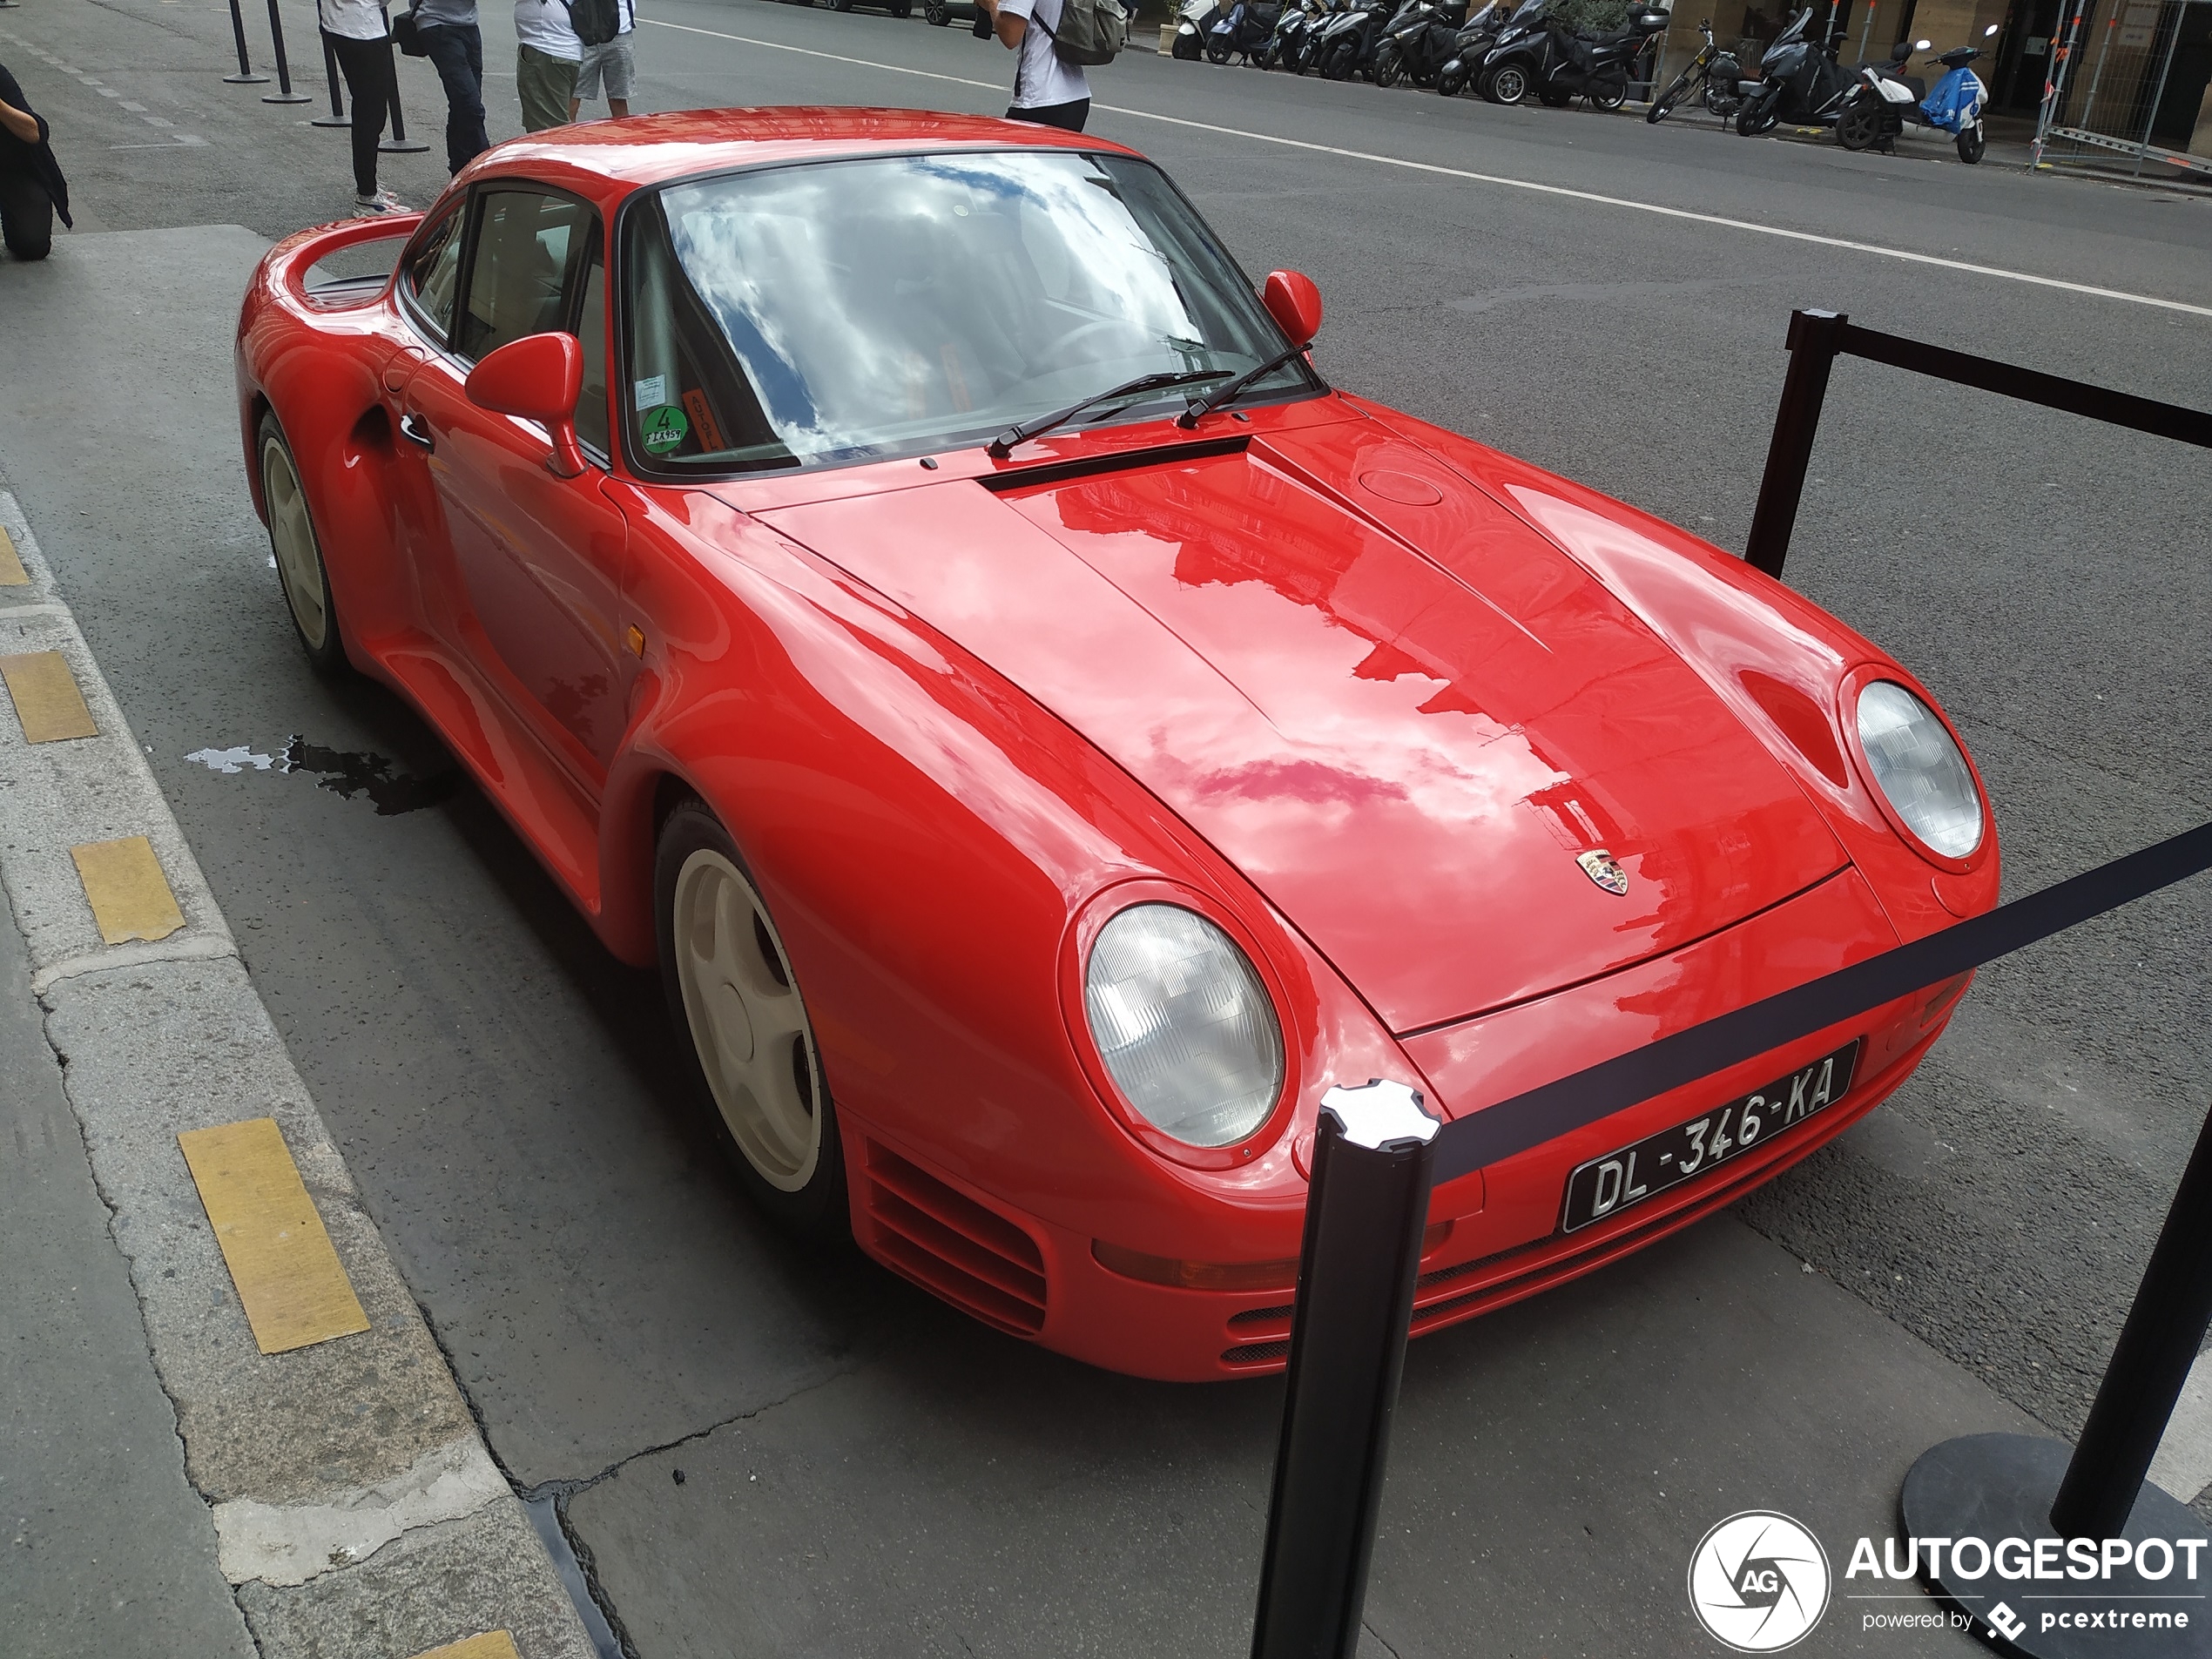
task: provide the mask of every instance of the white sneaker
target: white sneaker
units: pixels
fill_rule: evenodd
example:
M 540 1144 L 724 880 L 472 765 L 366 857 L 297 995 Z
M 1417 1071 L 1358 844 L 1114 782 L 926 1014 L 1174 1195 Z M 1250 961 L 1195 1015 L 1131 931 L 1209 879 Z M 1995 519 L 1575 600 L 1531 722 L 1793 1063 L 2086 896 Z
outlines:
M 373 217 L 412 211 L 388 190 L 380 190 L 374 197 L 356 196 L 354 199 L 353 217 Z

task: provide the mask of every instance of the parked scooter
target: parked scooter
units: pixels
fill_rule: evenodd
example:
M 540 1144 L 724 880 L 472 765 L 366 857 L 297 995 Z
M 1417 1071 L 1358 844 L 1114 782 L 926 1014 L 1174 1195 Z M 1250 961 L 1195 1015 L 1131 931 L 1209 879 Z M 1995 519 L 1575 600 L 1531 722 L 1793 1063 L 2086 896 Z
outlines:
M 1233 56 L 1240 56 L 1250 64 L 1267 45 L 1279 19 L 1282 5 L 1264 0 L 1238 0 L 1227 13 L 1215 23 L 1208 33 L 1204 55 L 1215 64 L 1224 64 Z
M 1314 53 L 1314 65 L 1325 79 L 1345 80 L 1371 67 L 1385 27 L 1399 9 L 1397 0 L 1365 0 L 1335 17 L 1324 27 Z
M 1531 26 L 1517 32 L 1510 27 L 1486 58 L 1478 91 L 1494 104 L 1516 105 L 1532 93 L 1548 107 L 1563 107 L 1580 95 L 1599 110 L 1616 110 L 1625 100 L 1633 65 L 1669 24 L 1669 13 L 1644 5 L 1630 11 L 1624 28 L 1590 37 L 1575 33 L 1544 14 L 1530 19 Z M 1514 15 L 1516 24 L 1534 7 L 1548 3 L 1548 0 L 1532 0 Z
M 1700 96 L 1708 111 L 1724 120 L 1733 115 L 1741 103 L 1742 69 L 1734 52 L 1717 47 L 1709 18 L 1697 25 L 1704 42 L 1693 58 L 1654 100 L 1645 113 L 1647 123 L 1657 124 L 1694 95 Z
M 1470 17 L 1455 36 L 1453 55 L 1440 68 L 1436 87 L 1442 96 L 1455 97 L 1477 77 L 1484 58 L 1495 44 L 1508 17 L 1508 0 L 1492 0 Z
M 1391 88 L 1403 76 L 1422 88 L 1435 84 L 1443 65 L 1455 55 L 1457 33 L 1467 23 L 1467 0 L 1426 0 L 1401 12 L 1387 24 L 1377 47 L 1372 76 L 1378 87 Z
M 1737 132 L 1744 137 L 1764 132 L 1785 119 L 1799 125 L 1832 125 L 1850 82 L 1838 69 L 1833 45 L 1807 37 L 1813 10 L 1808 6 L 1774 39 L 1763 57 L 1758 84 L 1746 87 L 1743 102 L 1736 117 Z
M 1214 0 L 1184 0 L 1180 9 L 1176 34 L 1170 52 L 1174 58 L 1185 61 L 1197 61 L 1203 54 L 1209 32 L 1226 9 Z
M 1303 75 L 1311 65 L 1311 57 L 1321 28 L 1331 13 L 1330 0 L 1294 0 L 1284 10 L 1266 54 L 1266 66 Z
M 1962 162 L 1978 164 L 1987 146 L 1981 113 L 1988 98 L 1986 85 L 1968 65 L 1980 55 L 1980 49 L 1969 44 L 1942 54 L 1935 59 L 1949 71 L 1929 93 L 1920 78 L 1903 74 L 1904 57 L 1881 66 L 1862 65 L 1855 83 L 1847 90 L 1837 117 L 1837 137 L 1841 146 L 1854 152 L 1873 147 L 1893 152 L 1894 138 L 1908 123 L 1952 133 Z M 1923 38 L 1912 49 L 1925 52 L 1932 44 Z M 1999 31 L 1995 24 L 1985 30 L 1985 38 Z

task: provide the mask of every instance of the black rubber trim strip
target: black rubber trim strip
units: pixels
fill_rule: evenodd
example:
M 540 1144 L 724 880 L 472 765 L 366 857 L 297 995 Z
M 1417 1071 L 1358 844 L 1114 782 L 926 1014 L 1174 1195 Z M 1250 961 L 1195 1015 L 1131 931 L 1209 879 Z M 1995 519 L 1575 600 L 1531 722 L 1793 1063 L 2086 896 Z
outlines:
M 1488 1166 L 1668 1091 L 1868 1012 L 2212 868 L 2212 821 L 1932 934 L 1523 1093 L 1447 1124 L 1436 1136 L 1433 1181 L 1438 1185 Z
M 995 492 L 1002 493 L 1033 486 L 1042 486 L 1091 475 L 1242 453 L 1253 442 L 1250 433 L 1225 437 L 1174 444 L 1153 446 L 1109 454 L 1009 469 L 979 477 L 976 481 Z

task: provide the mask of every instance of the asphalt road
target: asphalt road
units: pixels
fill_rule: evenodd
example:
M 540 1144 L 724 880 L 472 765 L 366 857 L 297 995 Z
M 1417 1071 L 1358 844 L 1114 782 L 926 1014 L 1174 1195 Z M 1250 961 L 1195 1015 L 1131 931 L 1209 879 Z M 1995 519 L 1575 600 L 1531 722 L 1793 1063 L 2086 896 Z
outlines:
M 279 752 L 290 735 L 428 779 L 451 764 L 421 725 L 380 691 L 322 686 L 299 663 L 244 489 L 228 397 L 227 327 L 255 243 L 224 224 L 273 236 L 342 211 L 346 142 L 223 82 L 228 13 L 197 0 L 34 0 L 0 17 L 0 54 L 54 123 L 81 227 L 44 269 L 0 266 L 0 456 L 243 944 L 258 985 L 505 1466 L 523 1487 L 554 1493 L 639 1654 L 1231 1651 L 1247 1612 L 1278 1387 L 1162 1388 L 1089 1372 L 985 1333 L 863 1263 L 801 1256 L 752 1217 L 677 1089 L 655 986 L 610 961 L 475 792 L 391 814 L 342 772 L 216 773 L 186 757 L 211 747 Z M 1567 1291 L 1415 1348 L 1369 1623 L 1399 1659 L 1453 1651 L 1479 1621 L 1519 1651 L 1674 1646 L 1688 1548 L 1730 1508 L 1771 1503 L 1844 1534 L 1885 1527 L 1898 1476 L 1928 1441 L 1966 1427 L 2076 1426 L 2212 1088 L 2204 999 L 2212 886 L 2200 881 L 1990 969 L 1923 1072 L 1885 1109 L 1724 1219 Z M 1937 160 L 1885 158 L 1577 112 L 1519 111 L 1131 56 L 1100 74 L 1093 130 L 1159 158 L 1253 271 L 1296 265 L 1327 297 L 1323 372 L 1740 547 L 1755 495 L 1793 305 L 2200 406 L 2212 372 L 2212 317 L 1957 267 L 1960 264 L 2212 307 L 2212 203 Z M 1790 579 L 1920 670 L 1964 730 L 1992 786 L 2014 894 L 2206 818 L 2212 683 L 2212 485 L 2199 452 L 1850 363 L 1832 385 Z M 1010 60 L 958 30 L 761 3 L 653 0 L 640 42 L 640 110 L 771 101 L 1001 108 Z M 392 158 L 386 182 L 420 202 L 438 186 L 435 81 L 410 61 L 401 84 L 432 155 Z M 510 81 L 492 81 L 495 137 L 516 131 Z M 1858 1632 L 1831 1622 L 1815 1650 L 1858 1651 Z M 1872 245 L 1957 262 L 1917 263 L 1801 237 Z M 312 13 L 286 0 L 295 55 Z

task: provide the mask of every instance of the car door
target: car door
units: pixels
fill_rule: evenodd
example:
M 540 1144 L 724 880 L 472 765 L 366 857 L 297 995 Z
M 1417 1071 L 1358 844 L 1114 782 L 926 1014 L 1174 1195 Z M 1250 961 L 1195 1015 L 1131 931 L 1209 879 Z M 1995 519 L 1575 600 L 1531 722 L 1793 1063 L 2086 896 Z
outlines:
M 632 658 L 620 647 L 620 605 L 626 549 L 626 523 L 604 488 L 609 441 L 606 362 L 608 312 L 603 227 L 594 209 L 577 198 L 525 182 L 500 180 L 479 185 L 472 199 L 453 321 L 447 349 L 428 354 L 403 391 L 401 437 L 423 454 L 438 499 L 442 555 L 452 585 L 441 631 L 594 797 L 624 730 Z M 466 395 L 467 373 L 498 347 L 536 334 L 574 333 L 583 347 L 586 372 L 577 412 L 577 434 L 589 463 L 580 475 L 564 478 L 548 468 L 551 442 L 541 424 L 482 409 Z

